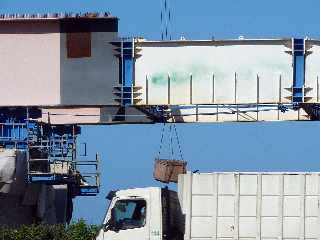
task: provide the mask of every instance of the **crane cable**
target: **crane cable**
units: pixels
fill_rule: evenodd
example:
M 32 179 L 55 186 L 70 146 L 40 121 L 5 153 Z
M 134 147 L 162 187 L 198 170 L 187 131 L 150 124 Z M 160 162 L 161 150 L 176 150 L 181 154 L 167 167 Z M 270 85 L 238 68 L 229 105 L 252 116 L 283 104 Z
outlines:
M 161 0 L 162 5 L 161 8 L 160 20 L 161 24 L 161 39 L 162 41 L 167 40 L 172 40 L 172 33 L 171 29 L 172 21 L 172 11 L 171 7 L 169 3 L 170 0 Z
M 168 145 L 169 145 L 169 149 L 171 157 L 172 161 L 173 160 L 175 153 L 173 143 L 174 145 L 174 137 L 177 143 L 180 157 L 180 160 L 183 161 L 183 155 L 181 146 L 178 132 L 176 126 L 176 124 L 172 123 L 171 123 L 168 129 L 168 137 L 170 137 Z M 156 158 L 160 159 L 160 155 L 161 156 L 164 144 L 164 136 L 166 132 L 166 124 L 164 123 L 162 128 L 161 131 L 160 147 L 159 148 L 158 157 Z
M 176 126 L 176 124 L 173 124 L 174 129 L 177 142 L 178 146 L 181 159 L 181 160 L 185 159 L 183 157 L 182 148 L 181 147 L 180 140 Z

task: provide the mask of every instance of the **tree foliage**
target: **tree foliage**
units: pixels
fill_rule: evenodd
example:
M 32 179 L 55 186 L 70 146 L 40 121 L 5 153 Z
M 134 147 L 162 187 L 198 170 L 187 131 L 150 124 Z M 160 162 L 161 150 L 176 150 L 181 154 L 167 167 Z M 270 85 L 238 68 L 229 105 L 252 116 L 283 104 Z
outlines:
M 94 239 L 98 231 L 99 227 L 95 225 L 89 225 L 83 220 L 79 220 L 78 222 L 74 222 L 66 227 L 63 225 L 38 225 L 22 226 L 18 228 L 11 228 L 3 226 L 0 226 L 0 240 L 90 240 Z

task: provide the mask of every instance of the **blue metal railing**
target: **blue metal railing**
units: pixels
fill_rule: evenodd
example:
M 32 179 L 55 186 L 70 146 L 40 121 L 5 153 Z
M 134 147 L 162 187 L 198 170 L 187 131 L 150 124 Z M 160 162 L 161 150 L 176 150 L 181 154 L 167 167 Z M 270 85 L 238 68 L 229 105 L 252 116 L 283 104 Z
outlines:
M 96 181 L 84 182 L 85 177 L 83 177 L 79 170 L 80 163 L 83 161 L 77 161 L 77 136 L 80 132 L 80 128 L 76 126 L 56 126 L 42 123 L 29 119 L 28 113 L 28 109 L 25 109 L 25 115 L 19 111 L 20 117 L 13 117 L 14 113 L 10 114 L 7 110 L 0 110 L 0 147 L 7 149 L 16 149 L 26 152 L 27 162 L 27 182 L 32 183 L 61 184 L 70 184 L 79 190 L 75 191 L 78 195 L 91 195 L 99 193 L 99 184 L 98 161 L 86 161 L 86 167 L 94 166 L 93 171 L 90 177 Z M 83 179 L 82 182 L 78 179 Z M 86 172 L 84 175 L 88 175 Z

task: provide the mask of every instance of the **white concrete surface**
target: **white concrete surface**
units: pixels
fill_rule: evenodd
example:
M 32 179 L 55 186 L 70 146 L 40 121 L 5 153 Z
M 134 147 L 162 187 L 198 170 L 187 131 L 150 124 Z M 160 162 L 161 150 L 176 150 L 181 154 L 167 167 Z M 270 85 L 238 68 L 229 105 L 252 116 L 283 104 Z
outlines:
M 50 105 L 58 105 L 60 102 L 60 33 L 51 33 L 47 34 L 0 34 L 0 82 L 2 93 L 0 96 L 0 106 Z
M 60 56 L 61 68 L 61 105 L 119 105 L 114 102 L 113 87 L 118 85 L 118 76 L 119 70 L 118 61 L 114 54 L 115 54 L 114 47 L 109 42 L 118 40 L 117 33 L 108 33 L 96 32 L 91 34 L 91 58 L 67 58 L 66 37 L 65 33 L 61 33 L 61 52 Z
M 165 43 L 157 42 L 140 42 L 136 43 L 136 47 L 140 49 L 141 56 L 136 60 L 135 81 L 137 86 L 142 86 L 144 90 L 141 104 L 146 104 L 146 78 L 148 78 L 149 86 L 148 92 L 149 104 L 168 104 L 168 76 L 170 76 L 171 82 L 170 90 L 171 94 L 170 104 L 190 104 L 192 95 L 192 104 L 207 104 L 216 103 L 221 104 L 244 103 L 267 103 L 286 102 L 290 101 L 284 97 L 291 95 L 284 88 L 292 87 L 292 56 L 285 52 L 291 50 L 285 45 L 289 43 L 285 39 L 281 42 L 272 40 L 266 41 L 247 41 L 235 41 L 231 44 L 227 41 L 182 41 Z M 190 76 L 192 76 L 192 94 L 190 90 Z M 258 87 L 257 75 L 259 75 L 259 94 L 257 89 Z M 282 79 L 281 88 L 280 90 L 279 81 L 280 75 Z M 237 74 L 237 80 L 235 83 L 235 74 Z M 213 85 L 213 74 L 215 79 Z

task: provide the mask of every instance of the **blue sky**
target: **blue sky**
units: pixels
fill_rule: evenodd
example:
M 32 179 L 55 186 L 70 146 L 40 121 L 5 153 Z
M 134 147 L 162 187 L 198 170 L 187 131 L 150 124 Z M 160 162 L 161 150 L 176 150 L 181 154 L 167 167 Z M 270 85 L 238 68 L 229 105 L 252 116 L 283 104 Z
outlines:
M 320 128 L 318 122 L 284 122 L 282 123 L 238 123 L 216 124 L 181 124 L 177 126 L 185 158 L 189 163 L 190 170 L 211 171 L 319 171 L 320 161 L 317 150 L 320 145 L 317 132 Z M 196 1 L 184 0 L 172 0 L 174 20 L 173 34 L 174 38 L 186 37 L 188 39 L 210 39 L 213 35 L 216 39 L 237 38 L 241 35 L 250 38 L 309 37 L 320 38 L 318 11 L 320 7 L 320 1 L 310 0 L 303 1 L 275 0 L 225 0 L 221 1 L 207 0 Z M 98 197 L 78 198 L 75 202 L 74 219 L 85 218 L 91 223 L 100 223 L 105 212 L 107 202 L 104 198 L 110 189 L 150 186 L 162 186 L 153 180 L 152 175 L 153 162 L 159 148 L 160 140 L 161 125 L 124 125 L 120 126 L 97 126 L 83 127 L 80 142 L 87 142 L 89 154 L 93 158 L 96 151 L 102 154 L 102 191 Z M 0 0 L 0 12 L 7 13 L 42 12 L 66 12 L 109 11 L 120 18 L 120 36 L 140 36 L 150 39 L 160 39 L 160 0 L 112 0 L 108 1 L 98 0 L 27 0 Z

